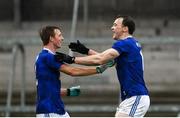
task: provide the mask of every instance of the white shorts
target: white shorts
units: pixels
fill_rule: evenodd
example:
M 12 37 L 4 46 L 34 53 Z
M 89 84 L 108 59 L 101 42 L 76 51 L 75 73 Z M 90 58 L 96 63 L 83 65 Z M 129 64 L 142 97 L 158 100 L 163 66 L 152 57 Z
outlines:
M 56 114 L 58 113 L 54 113 L 40 114 L 36 114 L 36 117 L 51 117 L 49 118 L 53 117 L 51 118 L 56 117 L 63 117 L 70 118 L 69 114 L 68 114 L 66 111 L 64 115 Z
M 126 99 L 119 104 L 119 107 L 117 107 L 116 115 L 114 116 L 118 116 L 118 112 L 120 114 L 125 114 L 131 117 L 143 117 L 146 113 L 150 105 L 150 99 L 148 95 L 140 95 L 138 96 L 133 96 L 129 98 Z

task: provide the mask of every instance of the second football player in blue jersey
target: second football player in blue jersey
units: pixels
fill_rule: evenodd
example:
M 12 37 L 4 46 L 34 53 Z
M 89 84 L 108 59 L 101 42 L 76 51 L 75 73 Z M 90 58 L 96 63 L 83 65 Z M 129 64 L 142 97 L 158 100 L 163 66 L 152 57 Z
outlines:
M 62 100 L 60 95 L 61 93 L 61 82 L 60 77 L 61 73 L 60 72 L 73 76 L 84 76 L 91 75 L 99 73 L 102 73 L 106 69 L 113 65 L 106 64 L 96 67 L 85 68 L 75 67 L 69 65 L 62 61 L 60 56 L 57 57 L 55 54 L 58 48 L 60 48 L 64 38 L 59 27 L 53 26 L 45 26 L 47 27 L 43 27 L 40 31 L 40 36 L 43 43 L 43 48 L 42 50 L 37 56 L 35 64 L 36 83 L 37 87 L 37 94 L 36 111 L 37 117 L 69 117 L 69 115 L 66 111 Z M 68 94 L 71 94 L 71 91 L 69 91 Z M 57 53 L 60 54 L 62 53 Z

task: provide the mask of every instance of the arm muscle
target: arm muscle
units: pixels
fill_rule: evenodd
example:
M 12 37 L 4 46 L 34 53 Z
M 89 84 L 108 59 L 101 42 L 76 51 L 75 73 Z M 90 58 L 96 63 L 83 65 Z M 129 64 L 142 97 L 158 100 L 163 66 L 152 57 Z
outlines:
M 104 52 L 93 55 L 82 57 L 76 57 L 75 59 L 75 63 L 78 64 L 89 65 L 98 64 L 98 65 L 106 63 L 108 60 L 113 59 L 119 56 L 119 53 L 114 49 L 111 48 L 104 51 Z
M 92 75 L 97 73 L 96 70 L 96 68 L 95 67 L 87 68 L 83 68 L 70 66 L 66 64 L 63 64 L 60 69 L 60 71 L 66 74 L 73 76 L 83 76 Z

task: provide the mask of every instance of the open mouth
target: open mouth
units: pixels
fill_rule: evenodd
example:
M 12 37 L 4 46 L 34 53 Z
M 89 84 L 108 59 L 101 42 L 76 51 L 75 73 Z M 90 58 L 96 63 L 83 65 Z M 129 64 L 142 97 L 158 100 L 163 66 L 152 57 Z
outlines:
M 114 31 L 112 34 L 113 36 L 117 34 L 115 33 Z

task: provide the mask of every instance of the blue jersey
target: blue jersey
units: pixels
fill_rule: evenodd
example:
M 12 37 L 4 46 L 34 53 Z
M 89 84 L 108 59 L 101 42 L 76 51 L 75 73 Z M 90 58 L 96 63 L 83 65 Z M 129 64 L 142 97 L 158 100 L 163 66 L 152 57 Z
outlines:
M 132 96 L 141 95 L 148 95 L 148 91 L 145 85 L 143 74 L 144 68 L 143 55 L 142 57 L 141 47 L 137 40 L 136 40 L 132 37 L 128 37 L 128 38 L 121 40 L 116 41 L 113 45 L 112 48 L 118 51 L 120 55 L 115 59 L 116 63 L 116 67 L 119 83 L 120 81 L 121 91 L 121 99 L 123 100 Z
M 54 54 L 53 55 L 50 51 L 43 49 L 39 54 L 37 57 L 35 65 L 36 76 L 37 92 L 36 114 L 45 113 L 50 113 L 65 114 L 64 104 L 60 96 L 61 82 L 59 79 L 60 77 L 60 72 L 59 70 L 61 66 L 64 63 L 62 63 L 55 61 Z

